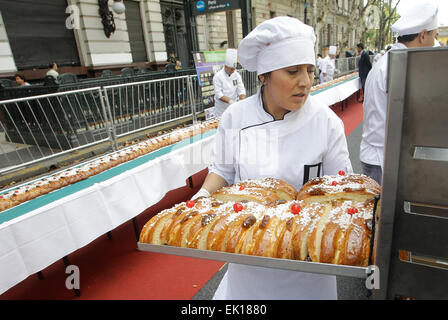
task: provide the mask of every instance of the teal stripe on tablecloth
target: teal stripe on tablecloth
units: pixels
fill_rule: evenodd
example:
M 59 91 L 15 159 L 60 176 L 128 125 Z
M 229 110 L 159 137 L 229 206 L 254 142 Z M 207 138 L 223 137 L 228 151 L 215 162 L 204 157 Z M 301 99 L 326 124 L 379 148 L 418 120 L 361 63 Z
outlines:
M 118 175 L 126 171 L 137 167 L 147 162 L 169 153 L 174 150 L 187 146 L 190 144 L 212 136 L 216 133 L 216 128 L 199 135 L 194 136 L 171 145 L 160 149 L 119 165 L 96 175 L 54 191 L 50 193 L 31 200 L 21 204 L 21 205 L 11 208 L 0 213 L 0 224 L 8 221 L 30 212 L 46 205 L 54 201 L 61 199 L 91 186 L 96 183 L 102 182 Z
M 335 84 L 331 86 L 324 88 L 318 90 L 311 93 L 313 96 L 322 92 L 330 89 L 337 86 L 349 81 L 353 80 L 357 78 L 359 78 L 359 76 L 355 76 L 351 78 Z

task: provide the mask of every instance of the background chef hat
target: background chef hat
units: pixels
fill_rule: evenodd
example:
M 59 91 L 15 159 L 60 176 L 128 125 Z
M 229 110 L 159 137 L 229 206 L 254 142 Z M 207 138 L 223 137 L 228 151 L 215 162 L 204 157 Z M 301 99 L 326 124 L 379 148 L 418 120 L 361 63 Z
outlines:
M 272 71 L 296 65 L 307 64 L 315 65 L 315 57 L 314 46 L 316 39 L 313 28 L 292 17 L 280 16 L 263 22 L 250 32 L 241 42 L 238 49 L 239 53 L 239 60 L 242 66 L 249 71 L 257 71 L 258 76 L 259 75 Z
M 392 31 L 398 33 L 398 36 L 403 36 L 413 34 L 417 34 L 425 30 L 430 31 L 435 29 L 439 27 L 438 18 L 437 16 L 438 12 L 438 7 L 434 3 L 428 2 L 422 2 L 424 3 L 419 3 L 411 8 L 404 14 L 400 18 L 399 20 L 392 25 Z
M 332 55 L 336 55 L 337 51 L 337 47 L 335 46 L 330 46 L 329 49 L 329 54 Z
M 226 50 L 225 66 L 226 65 L 227 67 L 236 68 L 237 66 L 237 60 L 238 56 L 237 53 L 237 49 L 230 49 L 230 48 Z

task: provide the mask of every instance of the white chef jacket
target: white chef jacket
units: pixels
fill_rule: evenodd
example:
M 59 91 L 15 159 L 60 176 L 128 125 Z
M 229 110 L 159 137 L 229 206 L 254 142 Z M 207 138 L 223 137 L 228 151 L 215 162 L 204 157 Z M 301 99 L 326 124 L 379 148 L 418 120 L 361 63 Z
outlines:
M 230 104 L 224 102 L 219 99 L 224 96 L 225 96 L 236 102 L 240 95 L 245 95 L 246 93 L 242 79 L 240 75 L 236 70 L 229 76 L 225 71 L 224 67 L 214 75 L 213 80 L 214 89 L 215 95 L 215 116 L 220 117 L 225 110 Z
M 366 79 L 363 109 L 364 109 L 363 122 L 363 129 L 362 138 L 360 146 L 360 160 L 366 164 L 381 166 L 383 169 L 386 125 L 387 107 L 387 83 L 388 61 L 388 52 L 374 64 Z M 395 43 L 390 50 L 403 49 L 408 48 L 403 44 L 399 43 Z
M 317 60 L 317 64 L 320 71 L 322 70 L 323 66 L 323 61 L 324 59 L 320 57 L 318 57 Z
M 341 170 L 352 172 L 347 145 L 342 122 L 331 109 L 321 103 L 317 97 L 310 96 L 300 110 L 287 113 L 282 120 L 276 120 L 263 109 L 260 90 L 256 94 L 229 107 L 222 116 L 216 137 L 216 142 L 209 171 L 217 174 L 226 180 L 229 185 L 246 179 L 270 177 L 278 178 L 288 182 L 298 189 L 309 179 L 319 176 L 336 174 Z M 215 294 L 213 299 L 337 299 L 336 276 L 280 270 L 233 264 L 229 264 L 228 270 Z
M 333 80 L 334 75 L 335 71 L 335 59 L 332 59 L 328 56 L 326 56 L 324 60 L 323 58 L 321 77 L 321 83 L 326 82 Z M 326 77 L 323 77 L 324 72 L 326 75 Z

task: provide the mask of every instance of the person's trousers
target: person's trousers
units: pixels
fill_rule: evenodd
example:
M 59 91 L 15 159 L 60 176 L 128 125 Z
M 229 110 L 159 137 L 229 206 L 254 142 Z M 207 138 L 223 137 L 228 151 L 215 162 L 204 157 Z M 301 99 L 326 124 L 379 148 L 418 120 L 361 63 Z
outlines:
M 370 177 L 376 181 L 377 181 L 380 186 L 382 183 L 382 170 L 381 166 L 377 165 L 373 165 L 362 162 L 361 163 L 364 176 L 365 175 Z

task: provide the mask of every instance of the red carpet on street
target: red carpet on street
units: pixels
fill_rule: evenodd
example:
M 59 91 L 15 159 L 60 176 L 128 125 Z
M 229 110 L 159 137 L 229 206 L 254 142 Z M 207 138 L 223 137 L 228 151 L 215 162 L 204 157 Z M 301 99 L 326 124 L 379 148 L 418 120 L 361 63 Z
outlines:
M 39 279 L 37 275 L 32 275 L 0 296 L 0 300 L 21 299 L 60 299 L 64 300 L 77 299 L 91 300 L 95 299 L 106 300 L 110 299 L 131 300 L 151 299 L 156 300 L 182 300 L 191 299 L 220 269 L 225 263 L 214 261 L 137 251 L 136 239 L 132 221 L 128 222 L 111 231 L 111 239 L 104 235 L 68 256 L 69 264 L 78 266 L 80 273 L 80 297 L 76 296 L 73 290 L 68 290 L 65 285 L 66 278 L 70 275 L 65 273 L 65 267 L 62 259 L 42 271 L 43 279 Z M 159 203 L 140 214 L 137 218 L 139 229 L 154 215 L 164 209 L 186 200 L 196 193 L 207 173 L 207 169 L 193 176 L 193 190 L 189 187 L 187 181 L 185 187 L 171 191 Z M 340 103 L 332 107 L 336 114 L 343 120 L 347 137 L 362 121 L 362 104 L 357 102 L 357 97 L 354 93 L 342 110 Z

